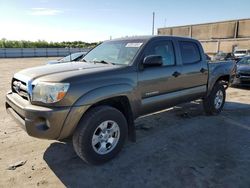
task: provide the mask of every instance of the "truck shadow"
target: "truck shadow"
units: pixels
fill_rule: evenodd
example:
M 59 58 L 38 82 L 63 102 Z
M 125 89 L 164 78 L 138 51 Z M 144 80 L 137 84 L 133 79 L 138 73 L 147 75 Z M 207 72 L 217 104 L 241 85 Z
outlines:
M 166 112 L 158 113 L 151 116 L 142 118 L 136 121 L 138 137 L 136 143 L 127 143 L 121 153 L 113 160 L 105 164 L 98 166 L 86 165 L 75 153 L 71 142 L 55 142 L 48 147 L 44 154 L 44 159 L 50 168 L 66 187 L 169 187 L 209 187 L 218 185 L 222 187 L 235 187 L 249 185 L 250 168 L 244 168 L 250 165 L 250 152 L 248 148 L 250 147 L 250 131 L 226 122 L 220 118 L 222 116 L 205 116 L 200 101 L 190 103 L 178 106 Z M 230 102 L 226 102 L 225 109 L 222 114 L 223 118 L 229 116 L 234 119 L 238 120 L 240 114 L 245 117 L 243 124 L 247 121 L 250 126 L 250 117 L 246 115 L 250 113 L 250 105 L 246 104 Z M 150 131 L 146 131 L 142 126 L 146 124 L 151 124 Z

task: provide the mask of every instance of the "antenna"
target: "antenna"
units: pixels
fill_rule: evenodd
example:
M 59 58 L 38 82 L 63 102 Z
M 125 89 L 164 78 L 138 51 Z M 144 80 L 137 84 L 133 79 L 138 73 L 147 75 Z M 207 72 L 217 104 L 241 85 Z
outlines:
M 155 17 L 155 12 L 153 12 L 153 16 L 152 25 L 152 35 L 154 35 L 154 31 Z

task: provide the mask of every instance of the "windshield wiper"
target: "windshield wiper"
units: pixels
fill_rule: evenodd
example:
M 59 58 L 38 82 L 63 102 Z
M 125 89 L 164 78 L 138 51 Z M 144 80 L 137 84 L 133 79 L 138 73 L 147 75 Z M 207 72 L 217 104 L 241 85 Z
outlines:
M 114 63 L 109 62 L 102 60 L 100 61 L 92 61 L 95 63 L 100 63 L 105 64 L 114 65 Z
M 90 61 L 88 62 L 99 63 L 111 65 L 115 65 L 115 63 L 108 62 L 104 60 L 99 61 L 95 60 L 94 61 Z M 82 61 L 80 62 L 87 62 L 84 58 L 80 60 Z

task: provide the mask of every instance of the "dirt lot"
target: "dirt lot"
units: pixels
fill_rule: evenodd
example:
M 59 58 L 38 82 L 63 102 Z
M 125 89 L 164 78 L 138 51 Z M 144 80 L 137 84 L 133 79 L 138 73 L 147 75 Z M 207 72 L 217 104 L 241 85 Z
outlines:
M 250 187 L 250 90 L 246 88 L 228 88 L 227 93 L 227 101 L 222 115 L 210 117 L 204 115 L 200 101 L 194 102 L 169 109 L 164 112 L 136 120 L 137 132 L 137 143 L 127 142 L 122 152 L 112 161 L 100 166 L 88 166 L 78 158 L 74 152 L 70 143 L 42 140 L 30 137 L 23 131 L 16 124 L 6 113 L 4 108 L 5 94 L 9 89 L 12 75 L 20 69 L 44 64 L 48 59 L 44 58 L 35 58 L 31 59 L 0 59 L 0 183 L 0 187 L 92 187 L 172 187 Z M 7 170 L 10 164 L 23 160 L 27 163 L 15 170 Z

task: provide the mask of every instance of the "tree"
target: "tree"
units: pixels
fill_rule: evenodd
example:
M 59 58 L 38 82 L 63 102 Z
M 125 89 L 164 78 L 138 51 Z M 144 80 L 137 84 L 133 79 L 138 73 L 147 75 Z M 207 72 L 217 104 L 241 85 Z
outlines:
M 19 41 L 15 40 L 8 40 L 4 38 L 3 37 L 0 41 L 0 48 L 64 48 L 68 47 L 75 48 L 91 48 L 95 47 L 98 43 L 88 43 L 81 41 L 75 41 L 71 42 L 67 41 L 59 42 L 48 42 L 43 40 L 33 41 L 27 41 L 23 40 Z

